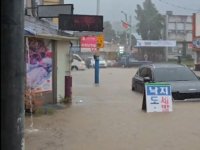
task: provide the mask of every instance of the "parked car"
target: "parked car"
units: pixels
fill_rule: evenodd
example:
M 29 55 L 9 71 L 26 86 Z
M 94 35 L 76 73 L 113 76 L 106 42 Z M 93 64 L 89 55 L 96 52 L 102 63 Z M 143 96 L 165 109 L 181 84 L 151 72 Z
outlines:
M 103 57 L 99 57 L 99 67 L 103 68 L 107 68 L 107 62 L 106 61 Z
M 120 59 L 120 63 L 119 61 L 120 66 L 127 67 L 141 66 L 141 65 L 153 63 L 151 61 L 141 60 L 137 60 L 136 58 L 128 56 L 124 55 L 126 56 L 122 56 Z
M 107 60 L 107 67 L 113 67 L 115 65 L 116 61 L 114 60 Z
M 71 70 L 85 70 L 86 69 L 86 65 L 84 60 L 77 54 L 73 54 L 73 59 L 71 65 Z
M 86 63 L 87 67 L 89 68 L 93 67 L 94 69 L 95 65 L 95 62 L 94 57 L 89 57 L 85 60 L 87 60 Z M 107 67 L 107 63 L 105 59 L 104 58 L 100 56 L 99 59 L 99 67 L 102 68 L 106 68 Z
M 163 82 L 171 84 L 172 88 L 172 96 L 174 100 L 200 100 L 200 80 L 198 76 L 191 70 L 186 66 L 179 64 L 148 64 L 140 66 L 136 74 L 133 76 L 132 81 L 132 85 L 131 87 L 133 91 L 145 92 L 144 91 L 144 83 L 147 82 Z
M 89 68 L 93 67 L 93 57 L 88 57 L 85 59 L 86 67 Z

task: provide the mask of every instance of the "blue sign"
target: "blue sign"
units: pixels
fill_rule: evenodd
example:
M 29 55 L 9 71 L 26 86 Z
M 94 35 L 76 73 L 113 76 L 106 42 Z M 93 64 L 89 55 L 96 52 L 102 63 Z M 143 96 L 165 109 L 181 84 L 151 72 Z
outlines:
M 77 52 L 80 52 L 81 50 L 80 46 L 72 46 L 71 48 L 71 52 L 75 52 L 73 53 Z
M 147 88 L 147 95 L 171 95 L 171 86 L 169 85 L 148 85 Z

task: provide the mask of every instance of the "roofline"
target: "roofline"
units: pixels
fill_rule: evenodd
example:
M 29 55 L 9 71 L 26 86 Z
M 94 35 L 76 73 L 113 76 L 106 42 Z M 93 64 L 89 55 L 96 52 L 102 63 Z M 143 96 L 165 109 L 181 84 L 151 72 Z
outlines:
M 71 37 L 58 35 L 52 34 L 37 34 L 35 35 L 24 35 L 27 37 L 34 37 L 47 39 L 58 40 L 64 41 L 77 40 L 80 38 L 76 37 Z
M 149 64 L 144 64 L 141 66 L 145 66 L 154 68 L 159 67 L 157 68 L 161 67 L 158 65 L 178 65 L 180 67 L 187 67 L 187 65 L 183 64 L 167 63 L 151 63 Z

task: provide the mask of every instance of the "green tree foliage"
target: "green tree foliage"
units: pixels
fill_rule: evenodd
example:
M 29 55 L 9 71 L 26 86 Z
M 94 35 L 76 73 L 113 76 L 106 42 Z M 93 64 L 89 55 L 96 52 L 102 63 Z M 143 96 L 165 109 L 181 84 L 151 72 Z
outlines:
M 105 41 L 111 42 L 112 40 L 116 39 L 116 35 L 114 29 L 113 31 L 112 26 L 110 22 L 109 21 L 105 21 L 107 22 L 104 22 L 104 29 L 103 33 L 104 35 Z
M 125 45 L 126 41 L 126 32 L 125 31 L 121 33 L 118 33 L 118 34 L 120 38 L 118 41 L 119 44 L 120 42 L 120 45 Z M 132 34 L 131 36 L 131 47 L 134 47 L 136 44 L 136 39 Z M 128 32 L 127 37 L 128 42 L 129 41 L 130 35 Z
M 155 7 L 151 0 L 145 0 L 143 3 L 143 8 L 139 5 L 137 5 L 137 7 L 135 11 L 136 13 L 136 18 L 138 21 L 137 28 L 137 32 L 141 35 L 143 40 L 157 40 L 162 39 L 162 33 L 164 26 L 164 17 L 160 14 L 159 13 Z

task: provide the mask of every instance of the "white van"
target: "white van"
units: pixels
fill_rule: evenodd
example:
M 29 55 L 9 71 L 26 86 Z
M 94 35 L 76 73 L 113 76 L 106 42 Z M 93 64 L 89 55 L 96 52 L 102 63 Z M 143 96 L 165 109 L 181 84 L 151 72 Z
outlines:
M 77 54 L 73 54 L 72 58 L 73 56 L 73 60 L 71 64 L 71 70 L 85 70 L 86 69 L 86 65 L 84 60 Z

